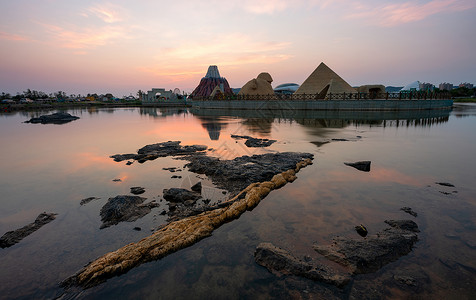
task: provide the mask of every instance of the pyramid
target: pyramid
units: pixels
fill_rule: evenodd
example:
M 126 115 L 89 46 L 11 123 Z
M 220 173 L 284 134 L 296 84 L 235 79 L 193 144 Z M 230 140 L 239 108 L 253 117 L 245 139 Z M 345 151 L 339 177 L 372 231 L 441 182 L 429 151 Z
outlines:
M 329 93 L 356 93 L 357 91 L 353 88 L 330 68 L 322 62 L 307 79 L 303 83 L 296 91 L 294 94 L 324 94 L 318 98 L 324 98 Z M 327 91 L 323 91 L 326 89 L 327 87 Z

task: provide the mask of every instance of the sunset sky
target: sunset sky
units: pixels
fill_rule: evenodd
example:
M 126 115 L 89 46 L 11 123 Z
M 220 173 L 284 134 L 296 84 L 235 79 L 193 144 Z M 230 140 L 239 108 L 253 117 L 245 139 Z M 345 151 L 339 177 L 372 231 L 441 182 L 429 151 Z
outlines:
M 379 84 L 401 86 L 416 80 L 438 84 L 445 81 L 455 84 L 463 82 L 476 83 L 476 0 L 445 0 L 421 1 L 373 0 L 362 1 L 334 0 L 249 0 L 167 1 L 137 0 L 133 1 L 47 0 L 0 0 L 2 15 L 0 22 L 0 91 L 15 94 L 29 88 L 49 93 L 61 90 L 69 94 L 105 93 L 110 92 L 119 97 L 154 87 L 175 88 L 190 92 L 196 87 L 210 65 L 218 65 L 221 76 L 226 77 L 231 86 L 238 88 L 263 71 L 269 72 L 274 79 L 273 86 L 288 82 L 301 84 L 322 61 L 353 86 L 365 84 Z

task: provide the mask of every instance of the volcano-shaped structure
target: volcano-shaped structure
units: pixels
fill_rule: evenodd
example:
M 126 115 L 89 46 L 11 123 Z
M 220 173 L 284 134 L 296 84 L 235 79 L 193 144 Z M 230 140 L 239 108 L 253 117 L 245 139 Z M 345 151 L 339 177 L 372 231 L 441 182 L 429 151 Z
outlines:
M 217 85 L 219 87 L 225 96 L 234 94 L 233 93 L 225 77 L 220 77 L 220 75 L 217 66 L 211 65 L 213 66 L 209 66 L 206 76 L 202 78 L 199 84 L 191 94 L 191 97 L 210 97 L 210 96 Z

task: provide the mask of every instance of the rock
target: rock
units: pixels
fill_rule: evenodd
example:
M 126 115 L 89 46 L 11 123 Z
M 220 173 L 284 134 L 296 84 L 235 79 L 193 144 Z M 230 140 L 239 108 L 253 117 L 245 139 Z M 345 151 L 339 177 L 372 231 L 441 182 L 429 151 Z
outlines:
M 410 252 L 413 246 L 418 239 L 416 232 L 419 232 L 417 224 L 410 220 L 388 220 L 384 222 L 392 227 L 370 236 L 365 239 L 356 240 L 344 237 L 334 237 L 332 245 L 314 245 L 315 250 L 329 259 L 342 265 L 350 268 L 350 272 L 354 274 L 375 272 L 383 266 Z
M 302 261 L 293 256 L 288 252 L 269 243 L 260 243 L 257 247 L 254 254 L 256 263 L 266 268 L 273 273 L 277 275 L 294 275 L 304 277 L 316 281 L 332 284 L 339 287 L 343 287 L 350 281 L 351 277 L 349 274 L 339 274 L 335 271 L 322 265 Z
M 130 161 L 126 162 L 126 165 L 132 165 L 133 163 L 133 161 Z
M 156 204 L 158 203 L 152 202 L 145 204 L 143 203 L 147 198 L 136 196 L 120 195 L 112 198 L 109 198 L 106 204 L 101 208 L 100 212 L 101 220 L 103 223 L 100 228 L 102 229 L 119 223 L 124 221 L 128 222 L 132 222 L 150 213 L 151 209 L 160 205 Z
M 202 184 L 200 180 L 199 182 L 198 182 L 191 187 L 191 190 L 198 193 L 201 193 L 202 188 Z
M 120 179 L 114 179 L 111 181 L 116 182 L 122 182 L 122 180 Z
M 361 171 L 367 172 L 371 171 L 370 170 L 371 161 L 361 161 L 357 162 L 351 163 L 344 162 L 345 165 L 353 167 Z
M 178 203 L 182 203 L 188 200 L 194 200 L 194 201 L 198 200 L 201 196 L 201 195 L 195 192 L 191 191 L 181 188 L 172 188 L 168 189 L 164 189 L 163 192 L 163 198 L 168 201 Z
M 229 200 L 230 205 L 201 213 L 199 215 L 178 220 L 159 227 L 151 236 L 146 237 L 135 243 L 129 244 L 115 251 L 106 254 L 91 262 L 74 275 L 61 282 L 61 286 L 66 288 L 76 286 L 86 288 L 94 286 L 112 277 L 122 274 L 143 263 L 159 259 L 186 247 L 191 246 L 202 239 L 211 235 L 214 230 L 222 225 L 240 217 L 245 211 L 253 209 L 272 190 L 277 189 L 296 178 L 295 174 L 301 169 L 312 163 L 311 158 L 299 160 L 292 168 L 275 175 L 270 181 L 253 183 L 248 186 L 237 195 Z M 281 179 L 285 180 L 284 184 Z
M 175 179 L 176 178 L 178 178 L 178 179 L 182 178 L 182 176 L 174 175 L 172 176 L 170 177 Z
M 415 217 L 417 217 L 418 214 L 415 212 L 409 207 L 403 207 L 399 209 Z
M 360 236 L 365 237 L 367 236 L 368 232 L 366 228 L 366 227 L 361 224 L 359 226 L 355 226 L 355 229 Z
M 442 186 L 451 187 L 456 187 L 452 184 L 447 182 L 434 182 L 437 184 Z
M 86 204 L 94 200 L 100 199 L 101 198 L 93 197 L 87 197 L 89 198 L 82 199 L 80 203 L 81 206 Z
M 21 240 L 55 219 L 57 214 L 55 213 L 48 213 L 44 212 L 39 214 L 33 223 L 31 223 L 21 228 L 14 231 L 9 231 L 4 234 L 0 239 L 0 248 L 6 248 L 12 246 L 21 241 Z
M 179 141 L 169 141 L 165 142 L 147 145 L 138 150 L 138 154 L 118 154 L 110 156 L 112 158 L 117 162 L 120 162 L 124 160 L 137 160 L 140 164 L 148 160 L 153 160 L 159 157 L 174 156 L 183 155 L 202 152 L 206 150 L 208 146 L 202 145 L 181 146 Z M 172 168 L 166 168 L 170 170 Z
M 254 138 L 249 136 L 231 135 L 232 138 L 239 139 L 246 139 L 245 144 L 248 147 L 268 147 L 277 141 L 277 140 L 262 139 L 258 138 Z
M 76 116 L 72 116 L 71 114 L 63 112 L 58 112 L 50 115 L 43 115 L 37 118 L 32 118 L 24 123 L 32 123 L 37 124 L 35 123 L 48 124 L 64 124 L 80 118 Z
M 219 160 L 221 159 L 205 156 L 186 156 L 182 158 L 190 161 L 186 166 L 190 171 L 195 173 L 207 175 L 217 187 L 235 193 L 242 190 L 251 183 L 268 181 L 274 176 L 286 170 L 293 169 L 297 163 L 305 159 L 313 159 L 313 154 L 308 153 L 285 152 L 281 153 L 270 153 L 258 155 L 238 157 L 232 160 Z
M 133 230 L 137 231 L 141 231 L 141 227 L 134 227 Z
M 136 195 L 141 194 L 143 194 L 145 191 L 146 190 L 142 187 L 131 187 L 130 190 L 131 193 Z

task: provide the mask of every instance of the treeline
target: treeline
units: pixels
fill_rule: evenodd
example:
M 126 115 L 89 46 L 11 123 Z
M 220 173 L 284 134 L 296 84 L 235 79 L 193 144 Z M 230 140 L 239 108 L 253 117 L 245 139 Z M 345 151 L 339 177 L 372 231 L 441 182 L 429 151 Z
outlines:
M 12 95 L 9 93 L 2 92 L 0 95 L 0 99 L 2 100 L 7 99 L 19 100 L 25 98 L 33 100 L 44 99 L 63 99 L 67 98 L 67 94 L 65 92 L 61 91 L 60 91 L 53 93 L 48 94 L 44 92 L 28 89 L 27 90 L 21 93 L 17 93 L 16 95 Z M 70 95 L 73 96 L 75 95 Z
M 476 88 L 470 88 L 472 89 L 465 87 L 459 87 L 450 91 L 452 97 L 460 97 L 458 98 L 465 97 L 469 98 L 472 97 L 476 97 Z

